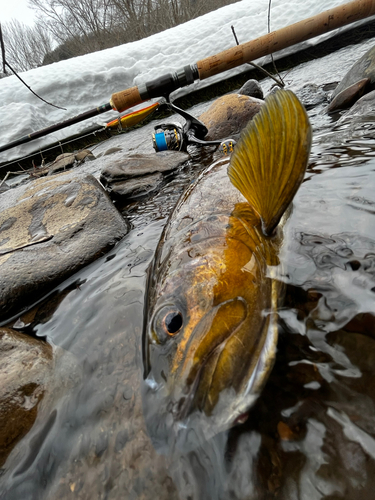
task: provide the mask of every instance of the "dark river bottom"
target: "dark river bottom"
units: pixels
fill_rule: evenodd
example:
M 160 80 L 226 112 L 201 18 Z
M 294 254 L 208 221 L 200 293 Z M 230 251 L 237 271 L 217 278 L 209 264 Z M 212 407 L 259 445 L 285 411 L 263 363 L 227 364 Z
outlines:
M 111 252 L 69 279 L 39 306 L 32 334 L 44 338 L 55 347 L 57 359 L 53 387 L 41 404 L 36 422 L 30 431 L 15 447 L 0 472 L 0 498 L 5 499 L 179 499 L 248 500 L 252 499 L 373 500 L 375 487 L 375 162 L 374 117 L 363 117 L 362 123 L 338 127 L 324 113 L 322 104 L 310 112 L 315 134 L 310 165 L 304 182 L 295 199 L 293 212 L 287 223 L 281 257 L 281 278 L 287 285 L 286 299 L 280 313 L 278 349 L 275 366 L 263 391 L 245 423 L 219 435 L 190 452 L 175 452 L 168 456 L 157 455 L 147 434 L 142 414 L 141 388 L 142 374 L 141 338 L 147 269 L 151 262 L 163 227 L 180 194 L 202 168 L 212 160 L 212 151 L 196 152 L 189 164 L 154 197 L 128 207 L 124 212 L 132 224 L 132 230 Z M 301 65 L 288 74 L 287 83 L 294 90 L 309 82 L 320 86 L 340 79 L 348 69 L 372 44 L 367 41 L 359 46 L 349 47 L 322 59 Z M 150 140 L 152 124 L 124 137 L 130 144 Z M 261 83 L 266 91 L 270 81 Z

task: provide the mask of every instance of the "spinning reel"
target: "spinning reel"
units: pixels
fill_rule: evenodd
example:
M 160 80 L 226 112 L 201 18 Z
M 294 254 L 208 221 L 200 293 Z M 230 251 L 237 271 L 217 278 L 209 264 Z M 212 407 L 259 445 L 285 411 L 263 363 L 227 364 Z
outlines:
M 205 141 L 204 138 L 208 132 L 206 126 L 196 118 L 187 112 L 179 108 L 173 104 L 167 99 L 167 107 L 171 110 L 181 115 L 187 121 L 183 126 L 171 123 L 163 124 L 156 126 L 152 137 L 154 150 L 158 152 L 167 150 L 186 151 L 188 145 L 193 144 L 199 146 L 219 145 L 219 150 L 225 155 L 232 152 L 236 142 L 231 139 L 223 141 L 218 140 L 212 141 Z

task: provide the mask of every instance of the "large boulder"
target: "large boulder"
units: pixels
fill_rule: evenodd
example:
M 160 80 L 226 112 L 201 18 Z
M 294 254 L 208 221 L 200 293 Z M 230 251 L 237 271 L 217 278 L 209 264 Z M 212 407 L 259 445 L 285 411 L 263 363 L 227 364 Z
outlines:
M 261 99 L 250 97 L 246 95 L 232 94 L 228 94 L 217 99 L 213 103 L 199 118 L 208 129 L 208 133 L 204 140 L 217 140 L 231 137 L 239 134 L 247 124 L 260 110 L 263 103 Z
M 2 194 L 0 198 L 0 318 L 15 313 L 19 309 L 37 300 L 59 283 L 106 252 L 128 232 L 128 225 L 94 177 L 71 172 L 38 179 L 27 185 L 12 189 Z
M 30 430 L 37 416 L 38 407 L 50 385 L 54 362 L 51 346 L 44 342 L 7 328 L 0 328 L 0 467 L 2 466 L 10 452 L 19 440 Z

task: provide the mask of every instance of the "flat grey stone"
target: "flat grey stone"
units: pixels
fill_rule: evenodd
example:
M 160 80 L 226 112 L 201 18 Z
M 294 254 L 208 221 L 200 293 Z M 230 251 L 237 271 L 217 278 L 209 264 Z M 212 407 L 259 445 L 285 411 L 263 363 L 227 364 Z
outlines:
M 164 177 L 161 173 L 157 172 L 151 175 L 140 177 L 135 178 L 124 181 L 112 183 L 110 188 L 110 192 L 125 199 L 129 201 L 148 194 L 154 191 L 159 188 L 164 183 Z
M 187 153 L 175 151 L 163 151 L 165 152 L 146 154 L 130 154 L 119 160 L 109 161 L 108 165 L 103 170 L 101 174 L 100 181 L 106 186 L 111 185 L 112 183 L 155 173 L 167 173 L 176 169 L 188 160 L 189 156 Z
M 128 232 L 127 223 L 112 203 L 107 194 L 93 176 L 69 172 L 51 177 L 40 178 L 24 186 L 17 187 L 1 194 L 0 202 L 0 318 L 16 312 L 21 308 L 37 300 L 65 279 L 106 252 Z

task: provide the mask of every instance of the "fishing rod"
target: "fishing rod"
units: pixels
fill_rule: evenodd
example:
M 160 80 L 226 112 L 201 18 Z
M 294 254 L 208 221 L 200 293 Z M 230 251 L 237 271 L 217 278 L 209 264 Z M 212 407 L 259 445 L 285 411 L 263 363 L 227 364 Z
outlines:
M 36 132 L 31 133 L 5 145 L 0 147 L 0 153 L 7 150 L 108 111 L 114 110 L 120 113 L 132 107 L 154 98 L 161 97 L 168 97 L 173 91 L 191 84 L 198 80 L 203 80 L 257 59 L 336 29 L 375 15 L 375 0 L 355 0 L 262 36 L 256 39 L 236 46 L 182 68 L 173 73 L 169 73 L 150 81 L 113 94 L 109 102 L 71 118 Z

